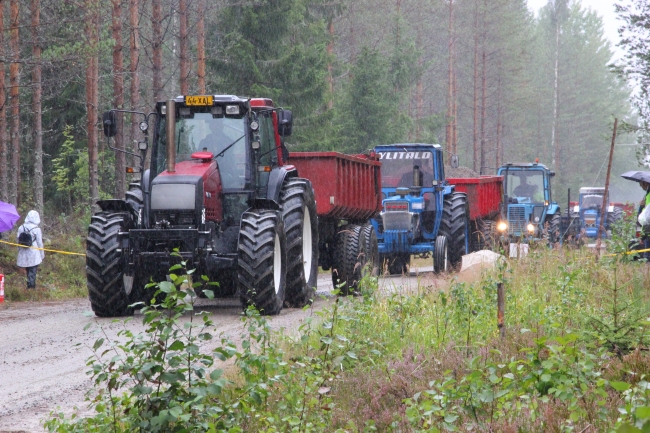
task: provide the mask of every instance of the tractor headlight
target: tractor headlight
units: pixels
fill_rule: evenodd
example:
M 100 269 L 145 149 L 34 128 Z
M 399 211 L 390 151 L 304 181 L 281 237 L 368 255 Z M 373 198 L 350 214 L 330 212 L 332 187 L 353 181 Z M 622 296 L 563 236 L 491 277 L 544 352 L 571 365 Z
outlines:
M 535 226 L 531 223 L 530 222 L 527 226 L 527 229 L 529 233 L 533 233 L 535 230 Z
M 535 223 L 539 223 L 540 219 L 540 218 L 539 216 L 535 216 L 534 221 Z
M 497 225 L 497 230 L 501 232 L 503 232 L 507 230 L 508 228 L 508 224 L 504 221 L 500 221 Z

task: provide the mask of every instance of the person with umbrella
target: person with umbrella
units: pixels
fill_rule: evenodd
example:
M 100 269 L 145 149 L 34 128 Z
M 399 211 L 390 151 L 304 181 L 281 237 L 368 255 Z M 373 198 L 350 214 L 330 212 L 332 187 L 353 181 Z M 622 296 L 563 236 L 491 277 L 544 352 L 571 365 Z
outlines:
M 27 215 L 23 224 L 18 230 L 17 237 L 19 241 L 21 233 L 26 232 L 30 234 L 32 242 L 30 246 L 19 247 L 17 259 L 17 266 L 25 268 L 27 277 L 27 289 L 34 289 L 36 286 L 36 276 L 38 267 L 44 258 L 42 233 L 39 227 L 40 219 L 39 213 L 35 210 L 31 210 Z M 38 247 L 39 249 L 32 247 Z
M 644 208 L 650 206 L 650 172 L 644 171 L 630 171 L 621 175 L 622 178 L 638 182 L 641 188 L 644 190 L 645 194 L 639 205 L 637 216 L 640 215 Z M 650 233 L 646 232 L 642 226 L 641 228 L 641 242 L 644 250 L 646 249 L 650 249 Z M 650 261 L 650 252 L 645 252 L 641 256 L 649 261 Z

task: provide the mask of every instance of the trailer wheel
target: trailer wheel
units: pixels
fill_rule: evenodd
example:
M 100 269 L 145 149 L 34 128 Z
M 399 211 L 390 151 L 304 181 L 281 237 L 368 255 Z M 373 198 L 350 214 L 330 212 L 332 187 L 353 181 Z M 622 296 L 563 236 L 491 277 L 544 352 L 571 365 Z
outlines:
M 398 253 L 396 254 L 383 254 L 380 256 L 382 265 L 389 275 L 394 275 L 407 274 L 409 270 L 410 260 L 411 257 L 409 253 Z
M 376 277 L 379 275 L 380 263 L 378 249 L 378 242 L 376 233 L 373 226 L 371 224 L 367 224 L 361 227 L 361 233 L 363 240 L 363 254 L 362 263 L 364 263 L 363 271 L 367 276 Z
M 434 273 L 438 274 L 449 271 L 449 262 L 448 247 L 447 238 L 444 236 L 437 236 L 435 243 L 434 260 Z
M 124 288 L 122 255 L 118 251 L 119 247 L 118 240 L 118 232 L 126 230 L 131 226 L 130 216 L 123 212 L 101 212 L 92 216 L 86 243 L 86 270 L 88 293 L 92 309 L 98 317 L 112 317 L 129 315 L 133 314 L 133 309 L 129 307 L 130 299 Z
M 238 288 L 243 307 L 253 305 L 264 315 L 277 315 L 281 310 L 284 302 L 286 281 L 286 239 L 283 221 L 279 213 L 271 210 L 249 210 L 242 215 L 238 246 Z
M 285 304 L 289 307 L 302 308 L 313 300 L 317 283 L 319 250 L 318 245 L 318 223 L 313 189 L 310 181 L 306 179 L 295 178 L 289 180 L 284 186 L 281 193 L 281 199 L 282 215 L 285 227 L 287 244 L 287 278 Z
M 469 213 L 466 194 L 457 192 L 451 194 L 444 200 L 443 207 L 443 215 L 440 228 L 440 235 L 447 237 L 449 263 L 452 267 L 456 267 L 462 261 L 462 256 L 469 253 L 469 222 L 468 217 Z
M 364 240 L 362 234 L 362 226 L 351 224 L 345 226 L 338 231 L 336 235 L 334 249 L 334 262 L 332 268 L 332 278 L 333 286 L 339 289 L 341 295 L 346 296 L 352 294 L 357 294 L 358 285 L 363 275 L 363 268 L 365 263 L 362 259 L 364 255 Z

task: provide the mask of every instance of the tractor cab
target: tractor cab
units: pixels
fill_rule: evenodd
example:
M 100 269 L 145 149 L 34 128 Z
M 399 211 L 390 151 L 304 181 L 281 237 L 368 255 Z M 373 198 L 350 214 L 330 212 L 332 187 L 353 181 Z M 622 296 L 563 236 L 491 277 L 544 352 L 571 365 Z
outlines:
M 579 198 L 578 205 L 574 206 L 572 215 L 580 221 L 580 232 L 579 237 L 596 238 L 601 225 L 601 219 L 605 233 L 605 237 L 609 237 L 614 224 L 622 218 L 622 209 L 611 205 L 609 201 L 609 196 L 605 198 L 607 205 L 605 208 L 605 215 L 602 215 L 602 207 L 605 191 L 605 187 L 582 187 L 579 191 Z
M 559 208 L 556 202 L 552 202 L 551 189 L 551 178 L 556 174 L 542 164 L 536 163 L 508 163 L 500 167 L 497 174 L 504 177 L 504 203 L 507 207 L 507 225 L 500 224 L 501 229 L 508 231 L 510 238 L 525 239 L 540 238 L 544 232 L 549 230 L 547 226 L 551 225 L 550 231 L 556 236 L 559 234 Z

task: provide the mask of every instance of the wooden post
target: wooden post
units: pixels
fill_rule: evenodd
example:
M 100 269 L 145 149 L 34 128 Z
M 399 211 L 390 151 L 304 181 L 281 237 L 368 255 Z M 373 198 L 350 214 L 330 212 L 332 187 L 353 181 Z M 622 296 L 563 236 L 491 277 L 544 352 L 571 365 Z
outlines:
M 501 338 L 505 338 L 505 301 L 504 286 L 503 282 L 497 283 L 497 296 L 498 318 L 497 316 L 498 322 L 498 326 L 500 333 Z
M 598 260 L 600 254 L 601 240 L 602 234 L 604 230 L 604 221 L 606 218 L 606 212 L 608 204 L 608 192 L 613 156 L 614 147 L 616 138 L 617 128 L 617 118 L 615 118 L 612 137 L 607 171 L 605 183 L 605 187 L 600 216 L 600 223 L 598 232 L 597 236 L 596 249 L 596 259 Z

